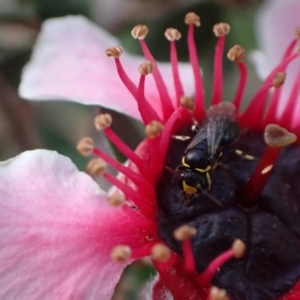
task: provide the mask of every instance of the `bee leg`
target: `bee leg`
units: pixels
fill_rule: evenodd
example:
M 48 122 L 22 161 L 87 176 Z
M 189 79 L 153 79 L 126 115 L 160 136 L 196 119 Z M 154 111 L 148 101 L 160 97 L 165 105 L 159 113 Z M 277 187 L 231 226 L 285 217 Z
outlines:
M 177 140 L 184 141 L 190 140 L 192 138 L 190 136 L 182 135 L 172 135 L 172 139 L 173 138 Z
M 206 172 L 207 183 L 208 185 L 208 190 L 211 190 L 211 183 L 212 185 L 211 178 L 209 172 Z

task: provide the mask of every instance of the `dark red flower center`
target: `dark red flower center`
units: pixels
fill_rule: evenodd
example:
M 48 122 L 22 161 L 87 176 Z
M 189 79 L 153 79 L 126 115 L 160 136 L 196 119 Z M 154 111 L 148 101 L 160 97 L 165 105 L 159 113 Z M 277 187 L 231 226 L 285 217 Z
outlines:
M 300 189 L 297 184 L 297 180 L 300 169 L 300 149 L 296 146 L 288 146 L 283 149 L 265 187 L 257 200 L 258 204 L 250 209 L 243 205 L 244 190 L 247 183 L 266 147 L 262 133 L 244 130 L 239 139 L 233 144 L 222 149 L 223 157 L 218 165 L 211 175 L 212 184 L 210 193 L 224 204 L 221 208 L 204 195 L 200 193 L 195 194 L 192 201 L 189 205 L 184 205 L 185 199 L 184 193 L 178 185 L 177 179 L 168 170 L 164 171 L 156 189 L 159 209 L 159 234 L 175 252 L 182 254 L 182 244 L 173 238 L 173 231 L 180 226 L 186 224 L 196 229 L 197 233 L 191 240 L 196 269 L 199 273 L 203 272 L 213 259 L 230 248 L 236 238 L 242 240 L 246 245 L 246 253 L 242 259 L 231 259 L 220 268 L 213 278 L 212 283 L 217 286 L 226 290 L 229 295 L 235 299 L 257 299 L 261 300 L 274 299 L 285 292 L 292 288 L 300 276 L 300 221 L 299 217 L 300 205 Z M 174 169 L 181 164 L 183 153 L 189 142 L 174 140 L 169 145 L 166 164 Z M 235 149 L 241 150 L 245 153 L 253 156 L 258 159 L 249 160 L 242 156 L 235 153 Z M 191 134 L 189 127 L 182 130 L 181 134 Z

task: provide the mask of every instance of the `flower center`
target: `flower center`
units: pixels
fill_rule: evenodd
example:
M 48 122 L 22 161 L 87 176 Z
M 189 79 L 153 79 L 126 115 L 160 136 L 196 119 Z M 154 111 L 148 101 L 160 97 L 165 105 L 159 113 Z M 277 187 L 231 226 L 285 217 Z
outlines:
M 230 248 L 235 239 L 241 239 L 246 245 L 246 255 L 239 260 L 231 259 L 219 268 L 213 278 L 212 283 L 217 286 L 226 290 L 230 296 L 236 299 L 271 299 L 275 298 L 292 287 L 300 276 L 300 222 L 298 216 L 300 205 L 298 199 L 300 191 L 297 186 L 296 179 L 300 171 L 300 149 L 296 146 L 288 146 L 283 149 L 266 183 L 255 199 L 256 206 L 251 209 L 245 209 L 244 204 L 249 198 L 244 189 L 256 188 L 257 183 L 254 178 L 251 187 L 248 180 L 254 174 L 258 164 L 258 158 L 263 157 L 269 146 L 266 147 L 262 133 L 244 129 L 239 139 L 233 144 L 224 148 L 222 159 L 212 174 L 212 181 L 210 193 L 222 203 L 224 207 L 219 207 L 207 197 L 200 193 L 195 194 L 189 205 L 184 205 L 185 196 L 176 179 L 169 171 L 165 170 L 156 190 L 159 209 L 159 234 L 174 251 L 183 255 L 183 249 L 181 243 L 173 237 L 173 232 L 182 225 L 189 225 L 198 231 L 191 239 L 192 251 L 197 271 L 201 274 L 216 257 Z M 181 141 L 174 139 L 170 144 L 167 154 L 167 164 L 174 169 L 181 164 L 181 160 L 189 141 Z M 238 149 L 256 158 L 251 160 L 237 154 L 234 149 Z M 180 134 L 191 135 L 189 126 L 181 129 Z M 268 169 L 263 172 L 268 173 Z

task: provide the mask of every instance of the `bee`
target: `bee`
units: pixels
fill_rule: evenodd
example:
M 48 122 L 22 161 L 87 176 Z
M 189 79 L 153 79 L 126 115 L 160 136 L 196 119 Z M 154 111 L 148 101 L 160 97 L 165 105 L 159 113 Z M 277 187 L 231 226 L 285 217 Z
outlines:
M 213 106 L 208 109 L 206 117 L 189 144 L 185 150 L 182 159 L 182 164 L 177 167 L 173 173 L 175 173 L 180 187 L 185 194 L 185 205 L 189 204 L 193 196 L 197 193 L 202 193 L 212 200 L 219 206 L 223 206 L 222 203 L 208 192 L 211 188 L 211 173 L 216 167 L 222 155 L 221 147 L 232 144 L 238 137 L 240 133 L 240 127 L 236 120 L 236 110 L 234 105 L 229 102 L 222 102 Z

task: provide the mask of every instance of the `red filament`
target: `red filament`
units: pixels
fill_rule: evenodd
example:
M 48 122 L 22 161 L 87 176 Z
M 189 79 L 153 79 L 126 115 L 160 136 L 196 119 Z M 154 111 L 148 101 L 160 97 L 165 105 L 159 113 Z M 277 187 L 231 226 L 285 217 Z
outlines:
M 271 174 L 271 170 L 267 172 L 264 172 L 265 168 L 269 167 L 274 165 L 277 159 L 281 149 L 281 147 L 275 147 L 267 146 L 254 171 L 246 185 L 243 193 L 243 197 L 241 197 L 242 201 L 241 201 L 244 206 L 252 208 L 257 204 L 259 196 L 261 193 Z
M 199 66 L 198 57 L 194 39 L 194 25 L 190 23 L 188 31 L 188 47 L 190 60 L 192 67 L 194 75 L 195 85 L 195 103 L 196 107 L 195 114 L 196 119 L 200 120 L 204 117 L 205 113 L 205 112 L 204 89 L 203 84 L 200 67 Z
M 213 94 L 211 104 L 214 105 L 218 104 L 222 101 L 223 85 L 223 74 L 222 67 L 223 55 L 225 39 L 225 35 L 219 37 L 215 50 L 214 65 L 214 75 Z
M 238 62 L 238 65 L 240 73 L 240 78 L 237 91 L 236 92 L 233 102 L 236 108 L 237 113 L 239 113 L 242 100 L 245 89 L 247 82 L 248 73 L 247 68 L 244 62 Z
M 197 282 L 198 282 L 200 286 L 206 287 L 209 286 L 214 275 L 220 267 L 224 264 L 230 259 L 234 257 L 234 253 L 232 249 L 230 249 L 216 257 L 208 266 L 205 271 L 197 276 Z
M 177 103 L 177 107 L 180 106 L 180 99 L 182 95 L 184 95 L 183 87 L 181 82 L 178 67 L 178 60 L 177 55 L 176 44 L 175 40 L 170 42 L 170 53 L 172 68 L 174 84 L 175 89 L 176 93 Z
M 163 119 L 166 121 L 174 110 L 174 105 L 173 107 L 172 101 L 168 93 L 165 83 L 156 63 L 153 73 L 154 78 L 160 97 L 162 106 L 162 110 L 164 115 Z M 145 41 L 146 40 L 141 39 L 140 42 L 141 47 L 143 51 L 145 58 L 150 61 L 155 62 L 155 60 L 148 47 Z

